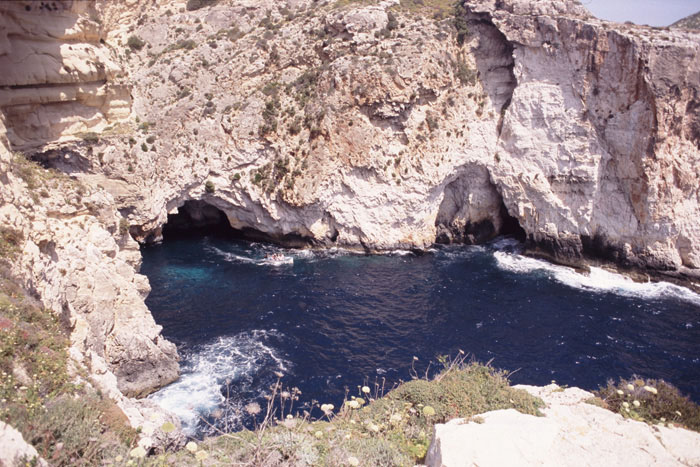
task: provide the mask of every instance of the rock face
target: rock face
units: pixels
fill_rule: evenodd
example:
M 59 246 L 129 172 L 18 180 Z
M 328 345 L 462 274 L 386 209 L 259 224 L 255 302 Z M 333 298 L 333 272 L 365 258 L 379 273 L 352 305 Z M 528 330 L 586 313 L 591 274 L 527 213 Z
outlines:
M 697 59 L 700 48 L 698 35 L 674 32 L 662 34 L 638 27 L 615 25 L 591 19 L 583 8 L 563 2 L 466 2 L 477 29 L 497 27 L 513 50 L 513 73 L 517 84 L 503 119 L 498 148 L 502 163 L 494 165 L 492 175 L 507 204 L 536 247 L 564 263 L 587 255 L 659 270 L 697 269 L 700 265 L 700 230 L 696 219 L 699 213 L 697 184 L 700 159 L 700 63 Z
M 21 433 L 0 420 L 0 466 L 8 466 L 21 465 L 25 461 L 34 461 L 36 465 L 44 467 L 49 465 L 44 459 L 40 457 L 36 449 L 25 441 Z
M 4 2 L 0 3 L 0 16 L 2 24 L 0 31 L 0 68 L 4 70 L 0 79 L 0 109 L 5 116 L 7 137 L 15 150 L 35 147 L 50 141 L 60 142 L 88 132 L 102 132 L 109 123 L 128 116 L 131 110 L 130 85 L 124 78 L 112 50 L 103 42 L 106 37 L 100 13 L 92 2 L 67 0 L 51 2 L 22 1 Z
M 593 465 L 656 465 L 675 466 L 700 465 L 700 434 L 679 428 L 650 425 L 624 418 L 620 415 L 585 402 L 592 394 L 577 388 L 562 389 L 555 385 L 545 387 L 517 386 L 544 400 L 547 406 L 543 411 L 544 417 L 525 415 L 513 409 L 492 411 L 473 418 L 478 421 L 455 420 L 435 426 L 435 435 L 426 459 L 426 464 L 431 467 L 525 465 L 556 466 Z
M 688 31 L 662 31 L 595 20 L 578 2 L 466 2 L 460 16 L 471 31 L 460 45 L 450 19 L 439 21 L 405 13 L 395 2 L 337 9 L 332 4 L 223 2 L 191 12 L 162 3 L 142 5 L 133 33 L 147 45 L 120 58 L 133 84 L 133 113 L 121 139 L 106 131 L 81 162 L 80 170 L 96 174 L 128 219 L 139 241 L 158 241 L 168 213 L 189 200 L 201 200 L 223 211 L 234 228 L 257 230 L 280 242 L 291 236 L 316 245 L 338 245 L 374 249 L 426 247 L 435 241 L 483 242 L 502 232 L 524 231 L 533 252 L 578 267 L 589 257 L 688 278 L 697 277 L 700 264 L 697 185 L 700 150 L 698 36 Z M 43 157 L 56 160 L 56 150 L 44 152 Z M 113 39 L 126 43 L 125 33 Z
M 176 348 L 164 339 L 143 301 L 150 287 L 138 270 L 140 258 L 136 242 L 159 241 L 168 216 L 182 209 L 192 221 L 207 223 L 223 214 L 232 227 L 281 243 L 378 249 L 427 247 L 436 241 L 475 243 L 506 232 L 526 237 L 533 252 L 576 266 L 591 257 L 693 280 L 700 269 L 700 172 L 700 35 L 687 31 L 663 31 L 598 21 L 576 1 L 465 1 L 456 12 L 413 7 L 391 0 L 371 4 L 325 0 L 219 0 L 192 11 L 171 0 L 0 2 L 0 97 L 0 224 L 21 232 L 25 242 L 14 272 L 71 326 L 75 359 L 126 395 L 141 396 L 178 377 Z M 30 166 L 9 151 L 18 151 L 63 175 Z

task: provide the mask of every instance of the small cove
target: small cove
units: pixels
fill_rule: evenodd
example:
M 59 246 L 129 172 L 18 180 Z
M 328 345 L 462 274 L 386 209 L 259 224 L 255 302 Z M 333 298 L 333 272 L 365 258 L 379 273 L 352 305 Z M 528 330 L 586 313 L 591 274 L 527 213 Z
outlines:
M 146 302 L 165 336 L 177 344 L 182 357 L 182 377 L 150 398 L 179 415 L 190 436 L 211 433 L 210 425 L 230 430 L 252 425 L 243 407 L 254 400 L 264 406 L 264 395 L 281 371 L 284 385 L 301 389 L 299 408 L 314 401 L 340 405 L 348 387 L 352 392 L 360 384 L 385 384 L 386 388 L 408 378 L 414 356 L 420 373 L 438 356 L 463 351 L 512 372 L 511 382 L 541 385 L 551 381 L 592 390 L 610 378 L 639 376 L 665 379 L 700 401 L 700 297 L 686 289 L 665 283 L 636 284 L 621 276 L 594 268 L 590 276 L 519 255 L 519 243 L 505 238 L 489 245 L 441 247 L 419 256 L 404 251 L 368 256 L 341 250 L 291 250 L 214 235 L 177 237 L 155 246 L 143 247 L 143 270 L 153 289 Z M 277 252 L 294 259 L 292 264 L 269 264 L 264 255 Z

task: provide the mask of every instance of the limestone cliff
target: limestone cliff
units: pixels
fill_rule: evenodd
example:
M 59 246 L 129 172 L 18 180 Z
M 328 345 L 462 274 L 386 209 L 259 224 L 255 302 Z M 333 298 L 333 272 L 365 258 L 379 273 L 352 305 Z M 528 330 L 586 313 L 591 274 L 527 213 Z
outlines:
M 454 12 L 438 3 L 287 0 L 221 0 L 193 10 L 184 1 L 146 0 L 0 2 L 0 103 L 3 145 L 59 172 L 43 172 L 2 147 L 0 223 L 24 234 L 22 257 L 13 267 L 22 280 L 71 325 L 76 359 L 129 395 L 142 395 L 177 377 L 176 348 L 164 339 L 142 300 L 149 291 L 146 278 L 138 274 L 139 254 L 135 241 L 158 241 L 169 214 L 206 203 L 223 211 L 234 228 L 255 231 L 277 242 L 376 249 L 426 247 L 435 242 L 484 242 L 503 232 L 525 235 L 532 251 L 577 266 L 592 257 L 696 281 L 700 264 L 700 172 L 700 34 L 609 23 L 594 19 L 577 1 L 467 1 Z

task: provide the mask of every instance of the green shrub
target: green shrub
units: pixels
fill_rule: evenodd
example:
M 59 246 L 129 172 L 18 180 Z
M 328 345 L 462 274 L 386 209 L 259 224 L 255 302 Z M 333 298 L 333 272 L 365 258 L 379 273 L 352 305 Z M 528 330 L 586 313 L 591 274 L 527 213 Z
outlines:
M 662 380 L 634 378 L 627 380 L 621 378 L 617 384 L 611 380 L 604 386 L 594 393 L 600 398 L 609 409 L 626 417 L 654 424 L 662 422 L 671 422 L 679 424 L 695 431 L 700 431 L 700 406 L 685 396 L 674 386 Z
M 209 180 L 205 182 L 205 189 L 206 193 L 210 193 L 210 194 L 215 192 L 215 186 L 213 182 Z
M 82 134 L 82 140 L 86 142 L 91 144 L 98 143 L 100 138 L 98 134 L 94 132 L 87 132 Z
M 24 240 L 22 232 L 9 227 L 0 226 L 0 259 L 11 259 L 15 257 L 23 240 Z
M 215 5 L 219 0 L 188 0 L 185 8 L 189 11 L 193 11 L 201 8 Z
M 132 50 L 140 50 L 144 47 L 146 43 L 141 39 L 137 36 L 133 35 L 128 38 L 127 42 L 127 46 Z
M 119 222 L 119 232 L 121 236 L 126 235 L 129 231 L 129 223 L 127 219 L 125 218 L 121 218 Z
M 301 119 L 300 117 L 296 117 L 288 126 L 288 131 L 290 135 L 296 135 L 300 133 L 301 131 Z
M 455 71 L 455 75 L 463 85 L 468 85 L 472 86 L 476 84 L 477 80 L 477 73 L 475 69 L 470 68 L 464 60 L 460 57 L 454 64 Z
M 462 1 L 456 1 L 454 5 L 454 21 L 453 23 L 456 30 L 457 43 L 461 46 L 463 45 L 469 35 L 466 7 L 464 5 Z
M 280 107 L 279 99 L 275 98 L 266 102 L 266 103 L 262 113 L 264 124 L 260 127 L 259 132 L 260 136 L 264 136 L 270 133 L 273 133 L 277 131 L 278 122 L 277 119 Z

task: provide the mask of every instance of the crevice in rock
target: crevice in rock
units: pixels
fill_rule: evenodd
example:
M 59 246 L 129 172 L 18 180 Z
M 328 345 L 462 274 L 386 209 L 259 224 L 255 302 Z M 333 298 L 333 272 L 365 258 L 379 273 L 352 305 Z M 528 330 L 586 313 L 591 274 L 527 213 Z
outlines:
M 472 12 L 468 8 L 469 20 L 469 27 L 472 35 L 478 37 L 478 45 L 474 48 L 473 53 L 478 71 L 484 90 L 488 95 L 494 108 L 500 113 L 498 127 L 499 135 L 503 124 L 503 119 L 512 99 L 517 83 L 514 73 L 514 46 L 506 37 L 493 23 L 490 17 L 486 14 Z

